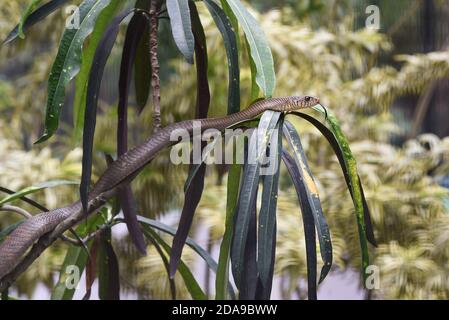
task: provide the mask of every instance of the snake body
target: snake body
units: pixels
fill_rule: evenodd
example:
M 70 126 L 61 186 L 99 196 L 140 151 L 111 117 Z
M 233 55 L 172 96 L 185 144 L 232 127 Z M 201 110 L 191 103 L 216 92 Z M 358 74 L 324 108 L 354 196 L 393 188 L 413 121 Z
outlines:
M 90 201 L 99 196 L 104 192 L 111 190 L 127 180 L 131 179 L 147 164 L 151 161 L 160 150 L 177 142 L 169 139 L 174 130 L 182 130 L 192 135 L 194 121 L 200 121 L 202 131 L 213 128 L 222 131 L 233 124 L 255 118 L 266 110 L 285 112 L 311 107 L 319 103 L 319 99 L 308 96 L 292 96 L 290 97 L 272 98 L 259 101 L 253 104 L 244 110 L 221 118 L 213 118 L 183 121 L 166 126 L 158 131 L 143 143 L 129 150 L 112 163 L 93 187 L 89 194 Z M 6 275 L 13 270 L 29 247 L 42 236 L 51 231 L 59 224 L 82 209 L 81 201 L 78 201 L 68 206 L 39 214 L 21 223 L 0 245 L 0 280 Z

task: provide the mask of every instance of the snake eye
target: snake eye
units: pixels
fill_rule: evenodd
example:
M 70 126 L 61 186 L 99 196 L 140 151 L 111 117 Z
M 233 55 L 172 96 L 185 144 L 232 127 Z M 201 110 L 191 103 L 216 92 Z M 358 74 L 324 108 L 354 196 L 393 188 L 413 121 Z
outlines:
M 305 98 L 306 103 L 307 101 L 308 103 L 311 99 L 311 97 L 307 96 Z

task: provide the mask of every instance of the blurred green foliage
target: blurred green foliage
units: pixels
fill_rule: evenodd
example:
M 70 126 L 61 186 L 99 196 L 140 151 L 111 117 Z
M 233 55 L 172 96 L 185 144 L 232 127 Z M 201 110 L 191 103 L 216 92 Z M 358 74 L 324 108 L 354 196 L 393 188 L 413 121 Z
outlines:
M 449 77 L 449 51 L 443 51 L 424 54 L 410 39 L 410 30 L 418 30 L 422 27 L 417 18 L 419 12 L 407 11 L 409 1 L 375 1 L 382 9 L 382 28 L 379 33 L 363 29 L 365 1 L 285 0 L 281 1 L 255 0 L 250 3 L 262 13 L 252 11 L 266 33 L 274 56 L 277 79 L 276 96 L 306 93 L 319 96 L 323 104 L 331 108 L 340 120 L 355 155 L 372 215 L 379 247 L 372 251 L 374 264 L 380 269 L 380 289 L 372 292 L 370 298 L 388 298 L 449 299 L 449 217 L 444 202 L 449 192 L 436 183 L 438 178 L 449 173 L 449 141 L 429 134 L 408 141 L 402 146 L 391 145 L 392 137 L 406 134 L 394 119 L 391 110 L 401 97 L 421 95 L 432 81 Z M 70 111 L 63 116 L 65 125 L 56 139 L 44 145 L 31 146 L 41 132 L 48 73 L 61 32 L 52 26 L 61 25 L 62 14 L 55 13 L 27 35 L 27 41 L 2 48 L 0 71 L 0 185 L 15 189 L 52 178 L 78 178 L 80 157 L 76 142 L 71 140 Z M 302 139 L 316 177 L 333 240 L 336 269 L 344 270 L 358 265 L 360 253 L 351 200 L 337 162 L 325 140 L 307 123 L 291 119 L 302 133 Z M 283 171 L 278 207 L 278 231 L 276 265 L 276 275 L 289 285 L 283 287 L 282 297 L 294 297 L 301 280 L 306 279 L 305 250 L 299 207 L 292 187 Z M 162 214 L 180 207 L 182 185 L 187 168 L 169 166 L 168 153 L 162 153 L 133 183 L 140 209 L 144 215 Z M 194 69 L 178 58 L 172 42 L 165 40 L 161 42 L 162 71 L 161 102 L 164 124 L 191 117 L 195 99 L 196 78 Z M 120 256 L 125 289 L 147 298 L 168 298 L 169 292 L 164 267 L 155 250 L 150 250 L 148 257 L 135 262 L 128 242 L 117 241 L 115 245 Z M 199 5 L 207 39 L 212 103 L 210 116 L 224 115 L 226 111 L 227 81 L 226 55 L 220 35 L 206 11 Z M 114 142 L 110 138 L 115 132 L 116 125 L 110 118 L 115 112 L 119 50 L 112 55 L 102 86 L 101 114 L 97 126 L 95 174 L 100 174 L 105 166 L 101 151 L 114 153 Z M 218 244 L 223 233 L 226 189 L 215 169 L 211 167 L 208 171 L 207 184 L 196 218 L 207 229 L 211 246 Z M 44 279 L 46 285 L 52 286 L 51 270 L 63 259 L 57 247 L 46 253 L 18 282 L 19 291 L 31 295 L 38 279 Z M 4 3 L 0 8 L 0 38 L 4 37 L 17 21 L 26 0 Z M 130 114 L 133 143 L 138 143 L 150 135 L 151 110 L 147 107 L 140 116 Z M 55 191 L 47 190 L 36 198 L 50 207 L 64 204 L 78 197 L 76 190 L 65 187 Z M 250 102 L 250 72 L 246 55 L 241 54 L 242 108 Z M 13 220 L 1 214 L 0 224 L 3 228 Z M 189 297 L 182 284 L 178 291 L 178 297 Z M 194 264 L 191 252 L 186 250 L 185 261 Z M 436 0 L 435 4 L 447 10 L 448 2 Z M 401 22 L 400 17 L 404 9 L 411 17 Z M 167 21 L 162 21 L 161 33 L 169 27 Z

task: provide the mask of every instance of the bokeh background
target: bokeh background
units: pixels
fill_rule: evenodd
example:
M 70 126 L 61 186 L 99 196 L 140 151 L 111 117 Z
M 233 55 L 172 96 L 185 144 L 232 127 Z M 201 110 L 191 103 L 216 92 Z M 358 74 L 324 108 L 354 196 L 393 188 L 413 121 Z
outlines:
M 318 298 L 389 299 L 449 299 L 449 120 L 449 0 L 254 0 L 245 2 L 265 32 L 274 56 L 277 79 L 276 96 L 306 93 L 318 96 L 339 118 L 355 155 L 373 220 L 379 247 L 371 250 L 372 263 L 379 268 L 380 289 L 367 292 L 361 288 L 359 270 L 360 254 L 352 203 L 337 161 L 326 141 L 314 128 L 304 122 L 297 121 L 310 164 L 315 175 L 333 239 L 335 261 L 330 277 L 323 282 L 318 293 Z M 54 179 L 79 180 L 81 168 L 80 142 L 73 131 L 72 107 L 74 85 L 69 90 L 58 135 L 44 144 L 32 145 L 42 132 L 46 95 L 46 81 L 63 29 L 65 15 L 62 9 L 28 31 L 26 39 L 0 48 L 0 185 L 16 190 L 36 183 Z M 305 247 L 298 203 L 286 172 L 281 173 L 281 190 L 278 203 L 278 232 L 273 299 L 303 299 L 307 297 Z M 138 202 L 140 214 L 159 219 L 176 226 L 183 200 L 182 189 L 188 167 L 170 165 L 165 151 L 132 184 Z M 114 244 L 120 260 L 123 298 L 170 298 L 170 293 L 164 267 L 156 251 L 150 248 L 148 257 L 140 258 L 128 241 L 125 230 L 114 229 Z M 192 117 L 195 103 L 196 70 L 181 59 L 170 37 L 162 36 L 160 46 L 162 88 L 161 97 L 164 124 Z M 226 168 L 210 166 L 207 171 L 206 188 L 199 206 L 191 235 L 215 257 L 224 231 Z M 115 121 L 119 66 L 124 33 L 122 32 L 108 64 L 102 83 L 100 110 L 95 141 L 95 174 L 99 176 L 105 167 L 102 152 L 114 152 Z M 198 3 L 206 31 L 209 59 L 209 75 L 212 97 L 210 116 L 226 114 L 227 78 L 226 56 L 221 37 L 208 12 Z M 21 298 L 47 298 L 56 280 L 67 245 L 58 242 L 40 258 L 18 281 L 14 291 Z M 52 209 L 78 199 L 77 188 L 65 186 L 36 193 L 33 197 Z M 17 22 L 27 0 L 3 1 L 0 7 L 0 39 L 4 38 Z M 139 117 L 135 111 L 129 117 L 134 144 L 151 134 L 151 108 L 147 108 Z M 196 275 L 210 296 L 214 294 L 214 278 L 187 248 L 182 258 L 198 271 Z M 243 53 L 241 60 L 242 106 L 249 104 L 250 74 L 247 58 Z M 380 30 L 366 29 L 366 7 L 376 4 L 380 10 Z M 19 218 L 0 211 L 0 229 L 4 228 Z M 181 279 L 177 279 L 179 298 L 189 298 Z M 160 34 L 169 35 L 169 22 L 160 20 Z M 84 295 L 81 287 L 76 297 Z M 34 213 L 35 209 L 24 207 Z

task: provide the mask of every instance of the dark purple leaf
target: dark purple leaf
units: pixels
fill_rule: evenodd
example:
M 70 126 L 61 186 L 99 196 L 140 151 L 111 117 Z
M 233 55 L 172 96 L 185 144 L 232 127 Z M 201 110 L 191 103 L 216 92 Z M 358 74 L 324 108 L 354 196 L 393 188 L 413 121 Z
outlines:
M 145 16 L 140 14 L 134 16 L 129 23 L 124 44 L 120 69 L 119 86 L 118 120 L 117 135 L 117 155 L 120 156 L 128 150 L 128 128 L 127 124 L 128 112 L 128 99 L 132 73 L 132 67 L 134 64 L 137 46 L 142 35 L 142 31 L 147 24 L 147 20 Z M 134 244 L 140 253 L 146 255 L 146 245 L 143 234 L 137 219 L 137 213 L 136 206 L 131 187 L 128 183 L 120 187 L 119 200 L 125 219 L 126 224 L 132 240 Z
M 343 172 L 345 180 L 352 198 L 353 196 L 352 189 L 350 186 L 350 180 L 344 159 L 344 156 L 340 148 L 337 140 L 331 131 L 323 124 L 319 121 L 309 115 L 298 112 L 293 112 L 293 114 L 306 120 L 313 124 L 323 135 L 326 138 L 333 149 L 336 155 Z M 374 235 L 374 231 L 369 210 L 366 199 L 364 194 L 363 187 L 359 176 L 359 185 L 361 192 L 364 211 L 364 217 L 366 228 L 366 233 L 367 239 L 373 246 L 377 247 L 377 243 Z
M 84 211 L 87 212 L 88 197 L 89 187 L 91 179 L 92 169 L 92 159 L 93 145 L 96 122 L 98 99 L 104 69 L 108 58 L 110 54 L 119 31 L 119 26 L 122 21 L 131 12 L 127 11 L 122 13 L 113 19 L 106 30 L 96 50 L 90 72 L 86 97 L 86 108 L 83 132 L 83 145 L 82 172 L 80 188 L 80 196 Z
M 185 199 L 177 232 L 173 240 L 170 256 L 170 277 L 173 278 L 176 272 L 182 253 L 193 219 L 196 208 L 201 198 L 204 186 L 205 166 L 203 163 L 197 171 L 185 193 Z M 195 43 L 195 56 L 197 76 L 197 87 L 196 114 L 197 118 L 206 118 L 209 109 L 210 101 L 210 93 L 207 74 L 207 50 L 205 37 L 204 33 L 195 4 L 190 1 L 190 12 Z M 202 148 L 205 146 L 202 143 Z M 191 165 L 191 170 L 194 168 Z
M 286 166 L 296 190 L 301 208 L 306 248 L 307 269 L 308 287 L 308 296 L 309 300 L 317 300 L 317 264 L 316 241 L 316 234 L 314 218 L 312 213 L 312 209 L 308 204 L 305 186 L 295 162 L 292 156 L 287 151 L 283 150 L 282 158 Z

